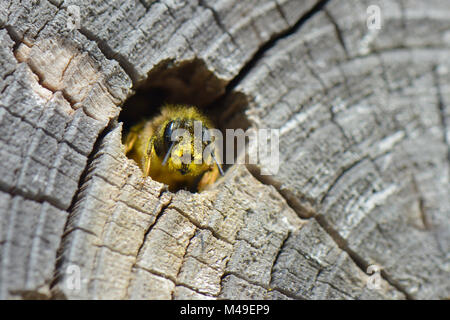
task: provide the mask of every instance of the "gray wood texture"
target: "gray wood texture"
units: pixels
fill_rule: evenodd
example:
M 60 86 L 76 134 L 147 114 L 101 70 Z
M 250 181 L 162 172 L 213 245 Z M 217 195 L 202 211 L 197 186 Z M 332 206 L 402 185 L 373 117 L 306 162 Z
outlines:
M 364 1 L 233 0 L 89 1 L 0 1 L 0 299 L 441 299 L 450 297 L 450 14 L 449 1 L 384 0 Z M 260 165 L 232 165 L 212 188 L 201 193 L 168 192 L 165 186 L 143 176 L 136 164 L 125 156 L 122 143 L 123 125 L 117 119 L 124 104 L 137 88 L 164 87 L 173 99 L 215 108 L 222 126 L 280 129 L 280 171 L 274 176 L 260 175 Z M 368 6 L 379 5 L 382 19 L 381 30 L 367 29 Z M 78 5 L 81 14 L 80 29 L 70 30 L 67 26 L 69 5 Z M 382 269 L 378 288 L 369 287 L 373 276 L 366 269 L 373 264 Z

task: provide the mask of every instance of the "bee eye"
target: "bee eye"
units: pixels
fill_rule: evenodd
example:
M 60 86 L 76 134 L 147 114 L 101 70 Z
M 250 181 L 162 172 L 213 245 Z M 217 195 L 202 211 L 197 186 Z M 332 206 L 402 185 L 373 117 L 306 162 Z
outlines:
M 171 139 L 175 124 L 174 121 L 170 121 L 166 126 L 164 132 L 164 149 L 167 151 L 172 143 L 172 139 Z

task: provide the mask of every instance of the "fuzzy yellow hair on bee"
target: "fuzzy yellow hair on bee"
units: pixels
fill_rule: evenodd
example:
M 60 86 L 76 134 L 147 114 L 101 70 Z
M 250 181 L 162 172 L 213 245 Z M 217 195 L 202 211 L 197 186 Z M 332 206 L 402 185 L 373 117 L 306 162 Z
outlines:
M 145 177 L 149 176 L 153 179 L 168 185 L 171 192 L 183 188 L 201 191 L 216 181 L 219 175 L 223 173 L 219 163 L 220 159 L 214 149 L 203 160 L 203 148 L 199 149 L 194 146 L 194 130 L 195 122 L 201 123 L 201 128 L 203 133 L 213 128 L 211 121 L 193 106 L 175 105 L 166 105 L 161 110 L 160 115 L 148 120 L 143 120 L 132 127 L 125 139 L 125 151 L 128 157 L 135 160 L 143 171 Z M 172 134 L 179 128 L 188 134 L 173 140 Z M 190 154 L 190 161 L 183 161 L 183 155 Z M 204 148 L 206 142 L 202 141 L 202 145 Z

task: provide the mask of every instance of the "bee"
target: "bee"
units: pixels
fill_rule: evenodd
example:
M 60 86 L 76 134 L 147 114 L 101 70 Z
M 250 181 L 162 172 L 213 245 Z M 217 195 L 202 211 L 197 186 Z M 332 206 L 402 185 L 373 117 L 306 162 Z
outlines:
M 211 139 L 208 130 L 213 128 L 211 121 L 193 106 L 175 105 L 167 105 L 161 108 L 161 114 L 149 120 L 143 120 L 132 127 L 124 140 L 126 155 L 137 162 L 145 177 L 149 176 L 155 180 L 168 185 L 170 191 L 175 191 L 184 188 L 194 191 L 202 191 L 217 180 L 218 176 L 224 174 L 219 162 L 220 160 L 215 148 L 209 148 L 210 152 L 204 151 Z M 201 134 L 200 146 L 194 142 L 195 126 L 200 124 Z M 185 132 L 181 135 L 174 137 L 176 131 Z

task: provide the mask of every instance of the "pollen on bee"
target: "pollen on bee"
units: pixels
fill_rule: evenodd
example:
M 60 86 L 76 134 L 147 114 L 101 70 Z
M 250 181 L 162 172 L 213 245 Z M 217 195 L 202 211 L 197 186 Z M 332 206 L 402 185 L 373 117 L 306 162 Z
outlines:
M 141 168 L 145 177 L 149 176 L 153 179 L 169 186 L 169 190 L 174 191 L 184 187 L 190 190 L 203 190 L 216 181 L 222 171 L 219 154 L 213 149 L 210 157 L 216 159 L 215 164 L 203 160 L 194 162 L 194 159 L 203 159 L 203 148 L 198 149 L 194 147 L 195 135 L 195 123 L 198 123 L 201 128 L 199 132 L 203 143 L 203 133 L 213 128 L 212 122 L 195 107 L 184 105 L 164 105 L 159 114 L 151 118 L 142 120 L 131 128 L 125 139 L 125 148 L 129 157 L 134 160 Z M 181 131 L 183 133 L 177 135 L 177 131 Z

